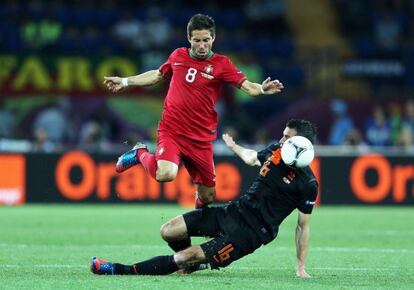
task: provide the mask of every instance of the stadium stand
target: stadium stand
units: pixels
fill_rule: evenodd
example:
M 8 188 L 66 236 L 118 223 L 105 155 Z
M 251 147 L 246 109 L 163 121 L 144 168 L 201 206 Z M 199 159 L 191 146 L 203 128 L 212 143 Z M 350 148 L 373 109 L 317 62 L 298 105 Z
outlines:
M 367 125 L 373 103 L 383 108 L 387 124 L 393 124 L 393 141 L 385 144 L 412 146 L 412 126 L 395 121 L 395 111 L 403 112 L 406 102 L 412 97 L 410 91 L 414 82 L 414 51 L 411 40 L 414 34 L 414 27 L 409 21 L 414 13 L 414 6 L 411 1 L 359 1 L 355 0 L 293 1 L 278 0 L 246 1 L 211 1 L 200 11 L 199 0 L 164 1 L 140 1 L 139 9 L 135 1 L 93 0 L 74 1 L 9 1 L 0 2 L 0 55 L 4 61 L 10 56 L 15 56 L 18 62 L 11 74 L 0 83 L 3 86 L 18 75 L 22 57 L 37 56 L 46 63 L 69 56 L 97 61 L 113 57 L 127 57 L 136 61 L 138 69 L 135 73 L 158 66 L 174 48 L 187 45 L 185 37 L 185 26 L 190 16 L 199 11 L 215 17 L 217 25 L 217 38 L 214 51 L 228 53 L 243 66 L 243 55 L 247 52 L 254 56 L 254 63 L 244 65 L 261 67 L 263 76 L 272 76 L 282 80 L 286 88 L 281 95 L 244 102 L 232 89 L 226 88 L 223 93 L 223 101 L 218 109 L 223 121 L 220 130 L 230 125 L 243 132 L 237 125 L 247 123 L 237 121 L 238 114 L 233 108 L 241 108 L 240 119 L 249 115 L 255 127 L 260 127 L 270 136 L 282 126 L 281 120 L 300 114 L 315 122 L 320 128 L 320 144 L 329 144 L 330 123 L 325 119 L 334 120 L 334 114 L 328 107 L 332 99 L 340 99 L 347 104 L 350 118 L 367 143 Z M 134 92 L 124 98 L 117 98 L 102 90 L 97 90 L 86 98 L 79 92 L 49 91 L 45 94 L 37 90 L 20 93 L 9 86 L 1 90 L 2 112 L 13 112 L 17 129 L 11 137 L 35 141 L 35 134 L 30 126 L 42 109 L 63 96 L 71 98 L 73 112 L 71 121 L 75 134 L 96 126 L 104 126 L 105 143 L 116 144 L 137 138 L 152 139 L 161 108 L 165 87 Z M 95 108 L 106 108 L 99 120 L 108 118 L 110 125 L 96 122 Z M 66 140 L 68 146 L 75 146 L 87 137 L 75 136 Z M 144 113 L 143 120 L 136 118 L 131 110 L 131 103 Z M 245 142 L 256 142 L 254 135 L 246 132 L 240 135 Z M 55 81 L 55 70 L 51 68 L 51 80 Z M 88 65 L 84 66 L 85 71 L 92 69 Z M 109 150 L 112 146 L 100 146 Z

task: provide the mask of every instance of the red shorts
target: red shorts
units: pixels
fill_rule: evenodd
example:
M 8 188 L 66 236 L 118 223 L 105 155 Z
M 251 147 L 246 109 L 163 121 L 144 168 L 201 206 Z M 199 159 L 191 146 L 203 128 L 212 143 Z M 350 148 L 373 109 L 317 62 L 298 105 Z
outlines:
M 179 165 L 180 161 L 182 160 L 194 183 L 203 185 L 207 187 L 215 187 L 215 169 L 213 157 L 213 147 L 212 142 L 199 141 L 193 140 L 181 135 L 172 134 L 165 130 L 158 130 L 158 136 L 157 147 L 155 156 L 156 160 L 164 160 L 172 162 Z

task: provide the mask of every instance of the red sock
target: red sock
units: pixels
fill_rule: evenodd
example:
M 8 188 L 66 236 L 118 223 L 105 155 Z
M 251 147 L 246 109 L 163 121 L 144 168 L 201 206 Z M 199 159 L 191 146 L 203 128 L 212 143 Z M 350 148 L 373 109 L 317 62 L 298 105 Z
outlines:
M 139 149 L 137 153 L 139 159 L 142 165 L 148 174 L 150 174 L 155 180 L 156 176 L 157 164 L 154 154 L 150 154 L 148 150 L 143 149 Z

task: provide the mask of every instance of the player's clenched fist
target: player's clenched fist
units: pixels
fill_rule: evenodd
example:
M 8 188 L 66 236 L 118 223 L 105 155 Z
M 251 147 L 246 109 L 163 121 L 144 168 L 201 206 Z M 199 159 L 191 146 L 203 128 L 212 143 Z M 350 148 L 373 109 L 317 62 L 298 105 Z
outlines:
M 118 77 L 106 77 L 105 75 L 103 84 L 112 92 L 116 92 L 127 86 L 122 82 L 122 78 Z

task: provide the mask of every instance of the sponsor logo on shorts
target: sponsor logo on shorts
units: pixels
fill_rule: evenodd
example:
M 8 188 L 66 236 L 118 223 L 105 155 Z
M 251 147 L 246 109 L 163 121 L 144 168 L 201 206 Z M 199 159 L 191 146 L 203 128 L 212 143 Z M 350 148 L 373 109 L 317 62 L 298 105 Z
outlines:
M 305 204 L 310 205 L 314 205 L 315 203 L 315 201 L 309 201 L 308 199 L 305 203 Z
M 234 249 L 233 245 L 232 244 L 228 244 L 220 250 L 218 251 L 218 255 L 214 255 L 213 257 L 216 262 L 218 263 L 222 263 L 230 258 L 230 254 Z

